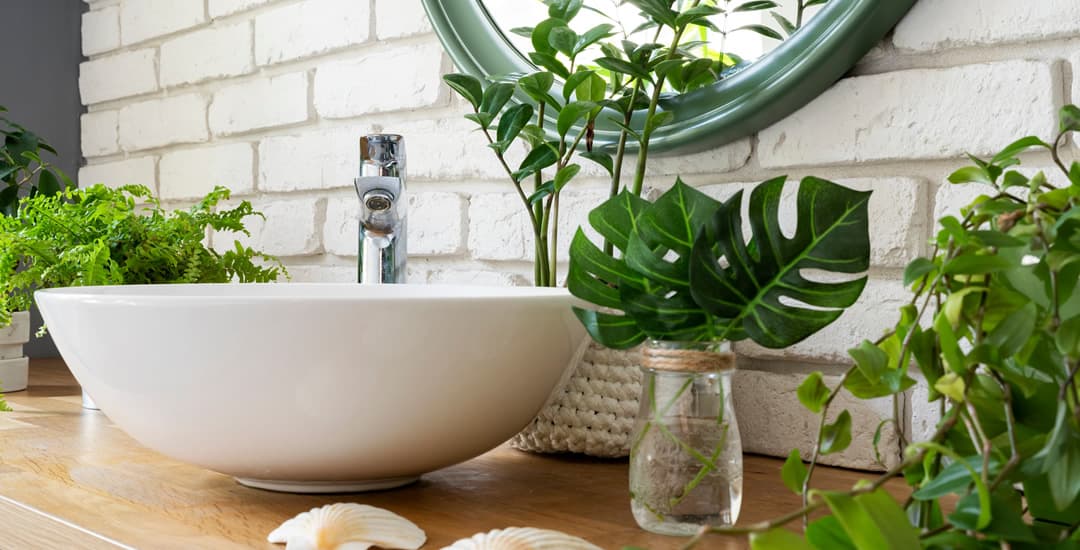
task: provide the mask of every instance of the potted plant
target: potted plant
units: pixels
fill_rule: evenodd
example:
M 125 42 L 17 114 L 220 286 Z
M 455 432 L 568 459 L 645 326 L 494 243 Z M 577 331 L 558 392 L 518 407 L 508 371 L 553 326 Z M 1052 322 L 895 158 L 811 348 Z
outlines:
M 582 170 L 579 157 L 599 165 L 610 182 L 609 199 L 625 191 L 636 199 L 642 196 L 652 137 L 655 131 L 672 120 L 672 114 L 660 108 L 665 95 L 685 93 L 715 82 L 741 67 L 744 62 L 733 54 L 715 50 L 707 37 L 749 31 L 779 40 L 794 33 L 803 22 L 791 23 L 777 12 L 771 12 L 784 34 L 765 25 L 748 25 L 724 30 L 712 22 L 733 12 L 774 10 L 779 4 L 771 1 L 725 2 L 723 9 L 712 1 L 627 0 L 641 10 L 644 25 L 632 31 L 621 27 L 619 20 L 580 0 L 541 0 L 548 8 L 548 18 L 531 27 L 514 28 L 512 32 L 529 39 L 532 49 L 527 55 L 540 70 L 527 74 L 504 75 L 487 83 L 467 74 L 445 74 L 444 81 L 468 103 L 473 112 L 465 115 L 482 132 L 516 192 L 533 233 L 534 255 L 534 282 L 538 287 L 558 285 L 559 222 L 561 194 Z M 534 424 L 514 440 L 515 447 L 542 452 L 571 451 L 603 456 L 625 456 L 629 449 L 629 432 L 614 424 L 564 425 L 562 419 L 572 410 L 589 419 L 605 418 L 594 411 L 577 411 L 564 395 L 545 410 Z M 613 385 L 607 381 L 591 381 L 588 372 L 576 374 L 569 385 L 608 397 Z M 617 142 L 608 149 L 594 148 L 593 133 L 599 121 L 619 128 Z M 612 21 L 585 29 L 572 27 L 584 8 Z M 639 378 L 636 367 L 609 365 L 605 367 L 624 371 L 622 389 L 636 388 Z M 593 347 L 585 356 L 583 364 L 589 370 L 604 362 L 603 351 Z M 513 145 L 519 141 L 525 145 L 524 156 L 515 162 Z M 623 167 L 632 160 L 626 154 L 637 152 L 632 167 Z M 611 254 L 613 244 L 607 241 L 603 249 Z M 621 362 L 632 363 L 637 359 L 632 355 Z M 825 4 L 819 0 L 805 5 Z
M 56 151 L 42 138 L 31 131 L 3 116 L 8 110 L 0 104 L 0 135 L 4 136 L 0 147 L 0 218 L 17 216 L 20 198 L 29 195 L 53 195 L 73 185 L 68 177 L 44 158 L 47 154 L 56 155 Z M 0 319 L 0 389 L 8 391 L 19 391 L 27 388 L 28 360 L 23 354 L 23 346 L 30 338 L 30 315 L 28 310 L 11 311 Z
M 620 350 L 645 342 L 642 365 L 644 376 L 640 410 L 630 452 L 630 483 L 634 517 L 644 529 L 667 534 L 693 534 L 702 525 L 730 525 L 737 519 L 741 497 L 741 446 L 731 401 L 730 376 L 736 362 L 729 343 L 749 338 L 766 347 L 779 348 L 797 343 L 832 322 L 861 295 L 869 265 L 868 192 L 858 192 L 818 178 L 804 178 L 798 185 L 797 227 L 790 239 L 780 231 L 779 205 L 786 178 L 780 177 L 758 185 L 749 196 L 751 236 L 742 235 L 742 191 L 721 203 L 679 181 L 652 203 L 625 191 L 591 211 L 589 219 L 594 229 L 619 252 L 609 256 L 579 228 L 571 245 L 568 287 L 573 294 L 597 307 L 574 309 L 592 337 L 602 345 Z M 807 278 L 805 270 L 819 270 L 846 278 L 833 282 Z M 838 442 L 825 452 L 843 450 Z
M 144 186 L 129 186 L 113 189 L 100 184 L 84 189 L 67 189 L 51 195 L 40 193 L 21 200 L 14 216 L 0 218 L 0 326 L 6 326 L 16 313 L 33 305 L 33 291 L 44 288 L 76 286 L 169 283 L 271 282 L 285 271 L 278 259 L 236 243 L 233 248 L 221 253 L 205 245 L 208 229 L 247 233 L 243 222 L 250 216 L 262 216 L 246 200 L 231 208 L 220 208 L 218 204 L 230 197 L 229 189 L 219 186 L 188 210 L 166 211 Z
M 903 275 L 913 291 L 894 328 L 876 342 L 864 342 L 849 352 L 855 361 L 838 387 L 827 388 L 819 375 L 809 377 L 797 393 L 802 404 L 823 416 L 809 466 L 794 449 L 781 471 L 784 483 L 803 498 L 803 507 L 772 520 L 737 528 L 705 528 L 685 546 L 689 549 L 710 533 L 749 535 L 753 549 L 1058 548 L 1075 548 L 1080 542 L 1080 388 L 1076 375 L 1080 370 L 1080 162 L 1065 163 L 1059 152 L 1070 133 L 1080 132 L 1080 108 L 1069 104 L 1060 112 L 1060 132 L 1050 144 L 1037 137 L 1023 137 L 989 159 L 971 158 L 974 164 L 954 172 L 948 180 L 955 184 L 980 184 L 982 193 L 957 215 L 940 218 L 932 255 L 912 261 Z M 825 414 L 842 390 L 864 399 L 900 394 L 912 382 L 907 372 L 913 362 L 926 381 L 929 401 L 942 411 L 936 431 L 925 440 L 906 444 L 903 461 L 882 475 L 843 492 L 812 489 L 812 476 L 818 453 L 851 439 L 850 426 L 825 423 Z M 1019 153 L 1033 149 L 1048 152 L 1057 177 L 1017 170 Z M 911 497 L 897 500 L 881 487 L 892 478 L 901 478 L 911 487 Z M 806 533 L 797 534 L 784 528 L 792 522 L 802 521 Z

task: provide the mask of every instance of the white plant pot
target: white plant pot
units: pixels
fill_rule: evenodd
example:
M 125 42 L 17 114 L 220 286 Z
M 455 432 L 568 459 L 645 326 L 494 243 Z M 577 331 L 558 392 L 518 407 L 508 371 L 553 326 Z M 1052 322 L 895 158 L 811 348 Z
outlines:
M 28 372 L 28 360 L 23 353 L 23 345 L 29 341 L 30 335 L 30 315 L 26 311 L 13 313 L 11 325 L 0 328 L 0 391 L 11 392 L 25 390 L 27 386 Z

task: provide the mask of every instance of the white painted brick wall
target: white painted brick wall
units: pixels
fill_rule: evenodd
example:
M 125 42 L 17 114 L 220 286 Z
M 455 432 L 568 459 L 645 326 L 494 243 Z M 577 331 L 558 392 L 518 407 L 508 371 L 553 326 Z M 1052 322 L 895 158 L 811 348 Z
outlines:
M 264 139 L 259 146 L 259 189 L 266 192 L 291 191 L 352 187 L 354 179 L 358 174 L 359 137 L 372 131 L 370 127 L 361 125 L 335 129 L 327 131 L 307 131 L 297 135 L 274 136 Z
M 125 46 L 192 27 L 205 21 L 204 0 L 122 0 L 120 7 L 121 31 L 121 41 Z
M 250 22 L 242 22 L 236 24 L 210 28 L 183 35 L 162 44 L 160 51 L 160 75 L 161 85 L 167 87 L 210 79 L 245 74 L 252 71 L 254 66 L 251 52 L 252 34 Z
M 84 55 L 96 55 L 117 48 L 120 44 L 120 29 L 119 16 L 120 10 L 118 6 L 112 6 L 101 9 L 87 12 L 82 15 L 82 48 Z
M 255 20 L 255 58 L 258 64 L 265 65 L 290 60 L 347 46 L 366 42 L 369 34 L 369 3 L 365 1 L 347 0 L 310 0 L 303 2 L 284 6 L 258 16 Z
M 79 185 L 83 187 L 98 184 L 104 184 L 110 187 L 119 187 L 125 185 L 143 185 L 153 190 L 156 186 L 155 169 L 155 157 L 148 156 L 119 161 L 84 166 L 79 170 L 78 177 Z
M 1080 3 L 1073 0 L 1035 0 L 1019 2 L 1007 0 L 919 0 L 896 29 L 893 40 L 897 47 L 904 50 L 929 51 L 947 48 L 1077 36 L 1080 32 Z
M 308 103 L 307 98 L 308 78 L 306 73 L 291 73 L 266 79 L 261 79 L 230 86 L 215 93 L 209 111 L 209 123 L 211 131 L 216 135 L 228 135 L 253 130 L 308 121 Z
M 759 153 L 762 166 L 775 168 L 799 165 L 930 158 L 956 158 L 967 152 L 978 154 L 993 153 L 1019 137 L 1032 134 L 1050 137 L 1056 127 L 1060 70 L 1049 62 L 1011 61 L 931 70 L 913 70 L 844 79 L 800 111 L 760 133 Z
M 409 154 L 410 210 L 408 282 L 420 284 L 527 284 L 531 278 L 532 234 L 517 196 L 475 125 L 460 118 L 467 108 L 439 80 L 451 68 L 417 0 L 115 0 L 94 2 L 83 20 L 84 53 L 92 59 L 81 66 L 80 93 L 90 112 L 83 117 L 83 150 L 89 165 L 80 170 L 80 183 L 145 183 L 170 201 L 186 202 L 223 183 L 267 213 L 268 222 L 252 221 L 253 237 L 240 240 L 284 257 L 297 281 L 355 281 L 357 202 L 350 185 L 358 164 L 357 138 L 367 132 L 403 133 Z M 872 278 L 862 299 L 830 328 L 791 349 L 778 352 L 743 343 L 744 368 L 736 377 L 736 400 L 749 451 L 784 454 L 793 445 L 808 451 L 812 419 L 791 395 L 804 374 L 792 374 L 791 365 L 832 369 L 847 363 L 846 349 L 890 326 L 907 295 L 898 280 L 905 262 L 926 251 L 933 217 L 958 209 L 980 190 L 940 183 L 963 162 L 962 153 L 989 154 L 1022 135 L 1053 136 L 1056 110 L 1065 100 L 1080 101 L 1080 4 L 1075 1 L 920 0 L 905 21 L 854 72 L 804 109 L 756 135 L 691 155 L 652 156 L 646 185 L 666 189 L 678 174 L 718 198 L 780 173 L 815 174 L 861 189 L 871 189 Z M 601 170 L 584 160 L 582 174 L 563 195 L 559 249 L 563 260 L 574 229 L 607 193 Z M 879 420 L 892 415 L 888 402 L 842 402 L 856 418 L 856 447 L 834 461 L 872 468 L 868 440 Z M 917 388 L 905 402 L 905 426 L 916 435 L 932 429 L 933 417 Z M 212 235 L 214 247 L 231 247 L 235 235 Z M 517 146 L 507 154 L 515 167 L 525 152 Z
M 250 217 L 245 222 L 251 236 L 226 232 L 214 233 L 211 240 L 213 247 L 219 251 L 232 248 L 234 241 L 239 241 L 246 246 L 250 246 L 270 254 L 281 256 L 308 256 L 322 251 L 321 233 L 317 230 L 324 215 L 325 217 L 326 199 L 265 199 L 252 201 L 253 207 L 265 215 L 265 221 L 257 217 Z
M 223 145 L 176 151 L 164 154 L 159 163 L 159 185 L 161 199 L 195 199 L 204 196 L 216 186 L 225 186 L 232 190 L 234 195 L 241 195 L 249 193 L 254 190 L 254 155 L 252 143 L 231 143 Z
M 113 154 L 119 151 L 118 132 L 118 111 L 101 111 L 81 115 L 81 142 L 83 156 L 90 157 Z
M 208 0 L 208 12 L 211 17 L 216 18 L 224 16 L 271 2 L 272 0 Z
M 374 52 L 358 59 L 324 65 L 317 70 L 315 80 L 315 107 L 321 116 L 329 118 L 344 118 L 380 112 L 424 107 L 434 105 L 442 94 L 441 74 L 443 55 L 437 41 Z M 401 86 L 382 85 L 387 75 L 401 75 Z
M 375 0 L 375 13 L 378 38 L 383 40 L 430 32 L 432 28 L 420 0 Z
M 81 64 L 79 81 L 80 93 L 83 103 L 88 105 L 114 99 L 155 91 L 157 87 L 157 80 L 155 62 L 155 53 L 151 48 L 121 53 L 86 62 Z
M 126 151 L 134 151 L 175 144 L 203 142 L 209 138 L 206 121 L 206 99 L 201 93 L 194 93 L 131 104 L 122 108 L 119 113 L 119 144 Z

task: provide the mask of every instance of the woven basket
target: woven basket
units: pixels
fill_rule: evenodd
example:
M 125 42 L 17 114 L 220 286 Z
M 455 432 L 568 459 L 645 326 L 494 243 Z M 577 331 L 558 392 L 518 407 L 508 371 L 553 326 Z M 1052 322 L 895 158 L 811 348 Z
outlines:
M 623 457 L 629 454 L 629 442 L 638 410 L 642 376 L 639 368 L 641 357 L 639 350 L 619 351 L 607 349 L 592 343 L 564 388 L 527 428 L 510 441 L 516 449 L 541 453 L 573 452 L 598 457 Z

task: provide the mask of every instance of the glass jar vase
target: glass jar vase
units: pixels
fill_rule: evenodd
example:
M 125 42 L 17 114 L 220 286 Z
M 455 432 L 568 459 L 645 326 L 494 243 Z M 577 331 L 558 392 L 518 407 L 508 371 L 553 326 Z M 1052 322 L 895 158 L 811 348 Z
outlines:
M 735 357 L 729 342 L 682 342 L 648 341 L 643 348 L 643 379 L 639 413 L 636 421 L 630 454 L 630 486 L 633 516 L 641 528 L 651 532 L 669 535 L 694 535 L 703 525 L 720 526 L 735 524 L 741 507 L 743 477 L 742 448 L 731 395 L 731 376 L 735 368 Z

